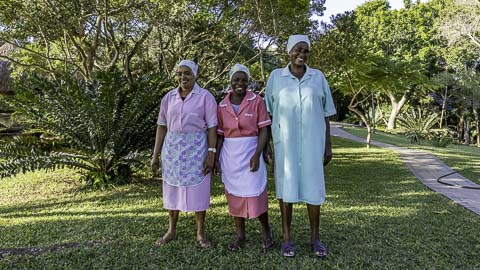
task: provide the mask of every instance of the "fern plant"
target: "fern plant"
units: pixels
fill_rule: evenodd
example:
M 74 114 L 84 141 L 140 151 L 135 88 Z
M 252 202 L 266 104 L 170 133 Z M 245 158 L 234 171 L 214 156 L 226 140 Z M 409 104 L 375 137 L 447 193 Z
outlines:
M 438 121 L 438 114 L 430 112 L 419 107 L 418 109 L 412 108 L 399 116 L 398 121 L 400 127 L 405 130 L 405 136 L 409 139 L 411 144 L 420 144 L 426 137 Z
M 128 182 L 131 177 L 131 170 L 143 166 L 142 156 L 145 150 L 151 149 L 155 136 L 155 123 L 162 92 L 157 89 L 163 89 L 164 84 L 160 86 L 147 77 L 141 78 L 133 85 L 127 84 L 127 79 L 118 72 L 98 72 L 90 82 L 83 79 L 68 78 L 49 80 L 33 76 L 17 86 L 17 95 L 10 102 L 16 110 L 15 117 L 32 129 L 40 129 L 44 133 L 42 137 L 25 135 L 7 139 L 0 145 L 0 159 L 6 160 L 0 166 L 0 177 L 12 176 L 18 173 L 40 169 L 53 169 L 62 167 L 79 168 L 94 187 L 116 183 Z

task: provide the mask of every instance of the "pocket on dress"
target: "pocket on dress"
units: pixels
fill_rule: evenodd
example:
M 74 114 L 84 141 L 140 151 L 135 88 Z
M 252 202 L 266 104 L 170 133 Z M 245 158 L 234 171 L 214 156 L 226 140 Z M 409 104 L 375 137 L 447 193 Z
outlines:
M 273 123 L 272 126 L 272 136 L 273 144 L 275 145 L 279 143 L 281 141 L 279 140 L 280 134 L 280 123 Z

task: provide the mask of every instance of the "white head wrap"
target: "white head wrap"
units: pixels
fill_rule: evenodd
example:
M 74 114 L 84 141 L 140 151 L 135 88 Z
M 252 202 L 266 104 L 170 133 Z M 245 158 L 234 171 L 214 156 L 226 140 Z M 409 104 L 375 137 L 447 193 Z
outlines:
M 290 35 L 288 40 L 286 49 L 287 53 L 291 53 L 290 52 L 295 45 L 300 42 L 304 42 L 307 43 L 309 50 L 310 48 L 310 41 L 307 35 Z
M 189 67 L 192 71 L 195 77 L 196 78 L 197 78 L 197 74 L 198 68 L 197 64 L 193 61 L 189 60 L 182 60 L 176 67 L 185 66 Z
M 248 68 L 245 66 L 238 63 L 237 63 L 233 66 L 232 66 L 229 72 L 230 81 L 232 79 L 233 75 L 237 72 L 242 71 L 240 72 L 245 72 L 248 78 L 250 77 L 250 73 Z

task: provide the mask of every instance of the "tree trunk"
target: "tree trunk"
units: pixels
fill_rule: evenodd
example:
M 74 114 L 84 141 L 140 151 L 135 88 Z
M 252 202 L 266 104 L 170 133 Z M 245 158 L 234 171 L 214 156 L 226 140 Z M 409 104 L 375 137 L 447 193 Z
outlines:
M 464 122 L 465 127 L 464 130 L 464 141 L 465 145 L 470 145 L 470 117 L 467 116 Z
M 387 126 L 387 130 L 391 130 L 396 128 L 396 121 L 397 117 L 404 105 L 407 99 L 406 93 L 404 93 L 400 101 L 397 102 L 397 100 L 394 95 L 394 94 L 389 92 L 388 95 L 390 99 L 392 107 L 392 110 L 390 114 Z
M 462 139 L 464 138 L 464 126 L 465 128 L 464 120 L 464 116 L 463 114 L 459 116 L 459 121 L 457 127 L 458 139 L 459 143 L 462 143 Z
M 372 114 L 372 132 L 375 133 L 376 123 L 375 106 L 374 95 L 372 94 L 371 98 Z
M 366 125 L 367 131 L 367 139 L 366 137 L 367 143 L 367 148 L 370 148 L 371 143 L 372 131 L 372 127 L 368 124 Z
M 473 107 L 473 111 L 475 119 L 476 135 L 476 143 L 477 147 L 480 147 L 480 129 L 479 116 L 478 109 L 474 108 Z
M 439 125 L 440 130 L 442 127 L 444 115 L 446 114 L 446 107 L 448 90 L 448 86 L 446 86 L 445 89 L 445 93 L 443 98 L 441 114 Z M 446 116 L 445 118 L 445 124 L 446 122 Z M 447 127 L 447 124 L 446 125 Z
M 356 108 L 352 106 L 348 106 L 349 110 L 355 113 L 361 120 L 365 125 L 367 129 L 367 139 L 366 137 L 367 143 L 367 148 L 370 148 L 372 132 L 372 128 L 370 123 L 368 120 L 367 116 L 361 112 L 361 111 Z

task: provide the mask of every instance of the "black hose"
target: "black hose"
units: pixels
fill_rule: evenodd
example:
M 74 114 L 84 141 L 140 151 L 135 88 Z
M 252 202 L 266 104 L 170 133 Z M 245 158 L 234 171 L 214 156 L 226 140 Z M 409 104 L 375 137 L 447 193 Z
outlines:
M 437 177 L 437 182 L 438 182 L 445 185 L 461 188 L 465 188 L 469 189 L 480 190 L 480 186 L 472 187 L 474 186 L 466 186 L 454 184 L 449 183 L 442 181 L 441 180 L 441 179 L 454 174 L 455 174 L 459 173 L 455 171 L 452 172 L 447 174 L 439 177 L 438 179 Z

